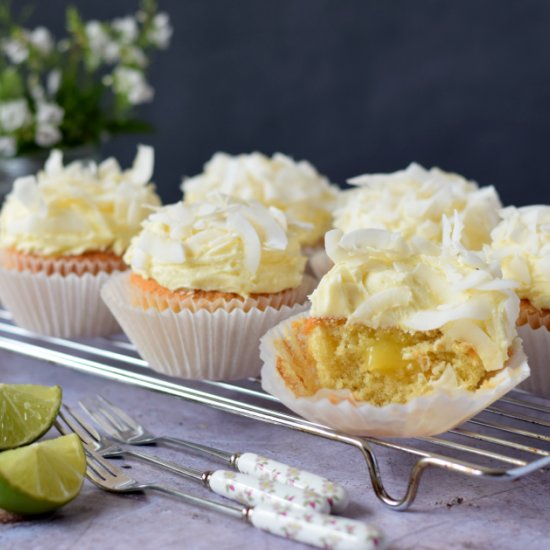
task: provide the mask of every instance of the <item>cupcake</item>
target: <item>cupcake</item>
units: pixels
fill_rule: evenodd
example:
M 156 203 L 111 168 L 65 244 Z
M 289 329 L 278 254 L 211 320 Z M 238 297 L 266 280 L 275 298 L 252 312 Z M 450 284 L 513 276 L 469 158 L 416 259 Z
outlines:
M 313 166 L 305 161 L 296 162 L 290 157 L 277 153 L 270 158 L 263 154 L 256 152 L 234 156 L 217 152 L 205 166 L 202 174 L 185 180 L 182 185 L 185 203 L 192 203 L 203 200 L 213 191 L 219 192 L 246 200 L 255 200 L 266 206 L 273 206 L 288 214 L 294 220 L 302 224 L 296 228 L 300 244 L 305 247 L 307 253 L 309 248 L 322 247 L 324 234 L 332 227 L 332 211 L 337 195 L 337 187 L 330 184 L 327 178 L 319 174 Z
M 515 327 L 519 304 L 512 282 L 501 279 L 498 270 L 485 262 L 482 255 L 467 251 L 460 243 L 461 222 L 457 215 L 453 228 L 445 217 L 442 246 L 420 239 L 407 240 L 397 234 L 378 229 L 363 229 L 344 234 L 339 230 L 328 232 L 326 239 L 327 252 L 334 264 L 311 296 L 311 312 L 284 321 L 266 334 L 261 343 L 263 387 L 291 409 L 308 419 L 355 435 L 410 437 L 441 433 L 467 420 L 527 377 L 529 371 Z
M 519 332 L 531 366 L 531 376 L 521 387 L 537 394 L 550 397 L 550 367 L 547 360 L 550 355 L 550 206 L 535 205 L 518 208 L 509 206 L 500 212 L 502 220 L 492 233 L 492 242 L 489 253 L 492 258 L 500 262 L 503 275 L 517 283 L 516 292 L 521 300 L 520 312 L 517 323 Z
M 134 238 L 124 258 L 132 272 L 116 277 L 103 288 L 102 296 L 130 339 L 152 368 L 174 376 L 199 379 L 239 379 L 257 375 L 261 366 L 258 350 L 259 337 L 283 319 L 305 310 L 307 295 L 312 288 L 312 280 L 304 275 L 305 258 L 301 253 L 299 240 L 288 226 L 286 215 L 276 208 L 215 194 L 208 201 L 189 204 L 178 203 L 160 208 L 144 222 L 142 232 Z
M 122 257 L 132 237 L 139 231 L 141 222 L 160 201 L 149 181 L 152 175 L 154 157 L 153 148 L 140 146 L 132 168 L 123 172 L 115 159 L 109 158 L 100 164 L 77 162 L 64 166 L 61 152 L 53 151 L 41 172 L 34 176 L 18 178 L 0 213 L 0 293 L 2 301 L 18 325 L 41 334 L 62 337 L 89 337 L 109 334 L 119 330 L 116 322 L 100 299 L 99 288 L 114 273 L 126 269 Z
M 334 226 L 346 233 L 357 229 L 368 228 L 377 228 L 399 233 L 406 239 L 416 236 L 438 243 L 442 240 L 442 216 L 452 217 L 458 211 L 464 227 L 462 234 L 462 245 L 471 250 L 480 250 L 483 245 L 490 242 L 490 232 L 499 221 L 498 212 L 501 207 L 499 197 L 493 187 L 478 188 L 477 184 L 464 178 L 458 174 L 448 173 L 435 168 L 427 170 L 418 164 L 412 163 L 404 170 L 388 174 L 376 174 L 359 176 L 348 181 L 359 188 L 343 192 L 335 214 Z

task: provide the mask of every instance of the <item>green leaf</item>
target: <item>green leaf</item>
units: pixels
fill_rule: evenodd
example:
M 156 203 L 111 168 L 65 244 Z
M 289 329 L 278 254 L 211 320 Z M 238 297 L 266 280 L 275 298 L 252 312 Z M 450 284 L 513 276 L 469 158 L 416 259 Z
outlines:
M 109 121 L 108 126 L 109 132 L 113 134 L 128 133 L 151 133 L 154 129 L 153 125 L 145 121 L 138 119 L 126 119 L 122 120 L 117 120 Z
M 4 101 L 23 97 L 24 93 L 24 87 L 21 75 L 18 72 L 14 67 L 7 67 L 0 72 L 0 100 Z

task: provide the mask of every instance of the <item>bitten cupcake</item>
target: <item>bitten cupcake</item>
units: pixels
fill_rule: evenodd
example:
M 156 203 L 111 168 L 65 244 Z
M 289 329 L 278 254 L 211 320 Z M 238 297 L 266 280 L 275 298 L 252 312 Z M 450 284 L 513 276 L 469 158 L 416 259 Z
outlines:
M 358 176 L 348 181 L 359 188 L 343 192 L 335 216 L 334 226 L 346 233 L 357 229 L 368 228 L 377 228 L 399 233 L 407 240 L 416 235 L 440 244 L 442 238 L 442 216 L 452 217 L 458 211 L 464 227 L 462 234 L 462 245 L 471 250 L 480 250 L 483 245 L 490 242 L 490 233 L 499 221 L 498 212 L 501 207 L 499 198 L 493 186 L 479 188 L 475 182 L 469 181 L 457 174 L 445 172 L 436 168 L 426 169 L 413 162 L 406 169 L 389 174 L 375 174 Z
M 453 230 L 445 219 L 442 246 L 419 239 L 406 240 L 400 235 L 377 229 L 356 230 L 344 235 L 338 230 L 328 232 L 326 239 L 327 252 L 335 265 L 323 278 L 310 298 L 312 305 L 310 313 L 286 320 L 267 333 L 261 342 L 263 387 L 290 408 L 306 418 L 352 434 L 379 436 L 426 436 L 443 432 L 467 420 L 527 377 L 529 370 L 514 325 L 520 305 L 511 282 L 504 280 L 480 255 L 467 251 L 460 243 L 460 221 L 457 215 Z
M 492 258 L 500 262 L 504 276 L 518 283 L 516 291 L 521 300 L 520 313 L 518 319 L 518 331 L 522 339 L 531 369 L 531 376 L 521 387 L 538 394 L 550 397 L 550 366 L 547 361 L 550 356 L 550 206 L 535 205 L 520 208 L 508 207 L 501 211 L 502 220 L 492 233 L 492 243 L 489 253 Z
M 337 187 L 330 184 L 327 178 L 319 174 L 311 164 L 305 161 L 296 162 L 290 157 L 277 153 L 270 157 L 257 152 L 235 156 L 217 152 L 205 166 L 203 173 L 185 180 L 182 185 L 185 203 L 192 203 L 203 200 L 213 191 L 219 192 L 246 200 L 255 200 L 266 206 L 273 206 L 283 211 L 296 221 L 301 222 L 302 226 L 296 228 L 301 246 L 310 247 L 322 246 L 325 232 L 331 228 L 332 220 L 332 211 L 337 195 Z
M 179 203 L 160 208 L 144 222 L 142 231 L 132 242 L 125 256 L 132 272 L 115 278 L 104 287 L 102 296 L 130 339 L 153 369 L 175 376 L 199 379 L 236 379 L 258 375 L 260 366 L 258 346 L 260 336 L 280 321 L 306 309 L 307 294 L 312 288 L 312 280 L 304 275 L 305 258 L 301 253 L 299 240 L 288 226 L 287 217 L 279 209 L 216 194 L 208 201 L 190 204 Z
M 150 180 L 153 170 L 154 154 L 151 147 L 140 146 L 132 168 L 123 172 L 116 160 L 111 157 L 100 164 L 76 162 L 63 166 L 61 151 L 53 151 L 41 172 L 34 176 L 24 177 L 15 181 L 13 190 L 8 196 L 0 214 L 0 296 L 18 325 L 41 334 L 63 337 L 87 337 L 105 335 L 120 329 L 100 298 L 99 289 L 111 274 L 126 269 L 122 257 L 132 237 L 139 231 L 141 222 L 160 201 Z

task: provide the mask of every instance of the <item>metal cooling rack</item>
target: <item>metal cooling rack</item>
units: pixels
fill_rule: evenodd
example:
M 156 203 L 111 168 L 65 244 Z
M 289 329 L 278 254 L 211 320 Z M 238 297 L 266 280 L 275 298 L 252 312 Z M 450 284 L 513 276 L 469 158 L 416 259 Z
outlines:
M 538 470 L 550 468 L 550 402 L 521 391 L 513 391 L 471 420 L 441 436 L 404 440 L 394 440 L 349 436 L 322 425 L 307 421 L 291 413 L 272 396 L 262 392 L 258 380 L 248 380 L 241 382 L 192 382 L 168 378 L 151 370 L 127 341 L 120 339 L 102 339 L 86 342 L 39 336 L 13 325 L 9 313 L 0 310 L 0 349 L 51 362 L 73 369 L 167 394 L 256 420 L 294 429 L 357 448 L 364 458 L 375 494 L 388 507 L 395 510 L 404 510 L 413 504 L 423 472 L 432 467 L 483 479 L 514 480 Z M 382 479 L 377 452 L 381 447 L 408 454 L 415 459 L 411 468 L 406 489 L 401 498 L 395 498 L 389 494 Z

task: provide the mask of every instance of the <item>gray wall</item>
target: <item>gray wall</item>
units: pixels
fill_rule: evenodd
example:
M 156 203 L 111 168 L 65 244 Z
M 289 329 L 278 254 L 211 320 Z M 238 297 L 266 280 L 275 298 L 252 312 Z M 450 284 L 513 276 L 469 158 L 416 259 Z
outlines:
M 279 151 L 310 160 L 336 183 L 359 173 L 397 170 L 413 160 L 464 174 L 482 184 L 495 184 L 505 203 L 550 202 L 550 1 L 539 0 L 160 0 L 161 8 L 171 13 L 175 33 L 171 49 L 158 55 L 150 78 L 156 88 L 156 100 L 140 112 L 157 126 L 155 135 L 123 137 L 105 146 L 105 153 L 114 153 L 129 162 L 138 139 L 157 147 L 156 181 L 165 200 L 174 201 L 180 197 L 178 186 L 182 176 L 195 174 L 216 149 L 235 153 L 259 150 L 269 153 Z M 75 1 L 87 18 L 111 18 L 135 10 L 136 0 Z M 37 1 L 33 21 L 61 30 L 68 0 Z

